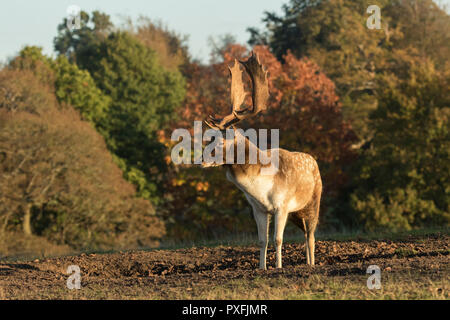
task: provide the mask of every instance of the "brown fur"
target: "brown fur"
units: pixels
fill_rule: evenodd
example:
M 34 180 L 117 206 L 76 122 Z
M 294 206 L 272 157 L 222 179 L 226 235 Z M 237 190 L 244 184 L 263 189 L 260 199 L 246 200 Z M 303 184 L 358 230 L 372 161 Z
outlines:
M 273 176 L 263 176 L 261 172 L 262 168 L 270 166 L 259 163 L 249 164 L 249 148 L 256 148 L 258 155 L 260 150 L 245 137 L 246 164 L 225 164 L 228 179 L 244 192 L 254 211 L 255 218 L 262 213 L 268 215 L 285 215 L 305 233 L 308 264 L 314 264 L 314 252 L 308 252 L 308 245 L 314 251 L 314 233 L 318 222 L 322 185 L 320 173 L 317 163 L 309 154 L 278 149 L 279 155 L 278 170 Z M 275 235 L 277 246 L 281 244 L 284 226 L 280 230 L 276 230 Z M 233 141 L 235 150 L 235 161 L 237 153 L 236 146 L 237 137 Z M 267 246 L 267 241 L 263 239 L 262 246 Z M 224 148 L 223 153 L 225 162 L 226 153 Z M 268 150 L 269 155 L 273 150 Z M 263 183 L 267 180 L 266 187 Z M 262 231 L 258 229 L 259 234 Z

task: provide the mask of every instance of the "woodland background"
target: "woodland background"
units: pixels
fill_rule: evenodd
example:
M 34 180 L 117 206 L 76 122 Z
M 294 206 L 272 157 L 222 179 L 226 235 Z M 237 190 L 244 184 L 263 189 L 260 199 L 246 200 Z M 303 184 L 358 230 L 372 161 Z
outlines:
M 54 44 L 57 57 L 44 56 L 40 47 L 27 46 L 0 69 L 0 254 L 7 255 L 26 248 L 32 251 L 45 247 L 54 252 L 70 249 L 115 249 L 157 246 L 163 240 L 180 241 L 217 238 L 225 235 L 256 232 L 250 208 L 241 192 L 227 181 L 221 168 L 202 169 L 193 165 L 174 166 L 170 159 L 171 133 L 176 128 L 193 129 L 193 120 L 203 120 L 209 113 L 224 114 L 230 109 L 228 67 L 235 58 L 246 58 L 252 49 L 258 53 L 263 64 L 269 68 L 270 108 L 266 113 L 241 124 L 243 128 L 279 128 L 281 148 L 310 153 L 318 160 L 324 183 L 319 229 L 332 231 L 355 230 L 407 230 L 432 226 L 448 226 L 450 222 L 450 144 L 449 127 L 450 105 L 450 15 L 431 0 L 289 0 L 280 16 L 269 12 L 262 17 L 266 27 L 260 30 L 249 27 L 249 43 L 237 43 L 230 34 L 211 41 L 210 63 L 201 63 L 190 56 L 185 37 L 145 17 L 119 27 L 112 24 L 109 16 L 101 12 L 82 13 L 81 29 L 69 31 L 62 20 Z M 382 30 L 371 30 L 366 27 L 367 7 L 373 4 L 381 6 Z

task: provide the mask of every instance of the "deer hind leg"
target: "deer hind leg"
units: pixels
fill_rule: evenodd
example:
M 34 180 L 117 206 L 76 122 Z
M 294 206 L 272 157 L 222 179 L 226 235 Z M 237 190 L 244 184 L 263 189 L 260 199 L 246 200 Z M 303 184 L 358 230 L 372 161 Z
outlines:
M 305 240 L 305 250 L 306 262 L 309 266 L 310 262 L 310 252 L 308 242 L 308 236 L 307 227 L 305 219 L 305 217 L 309 217 L 311 213 L 311 209 L 309 207 L 304 209 L 291 213 L 290 218 L 293 223 L 297 226 L 304 232 Z
M 307 234 L 307 237 L 310 265 L 314 265 L 315 263 L 315 258 L 314 254 L 315 250 L 315 237 L 314 235 L 318 221 L 320 204 L 320 199 L 321 195 L 322 194 L 318 193 L 315 198 L 310 213 L 309 218 L 307 222 L 307 228 L 305 234 Z
M 314 265 L 315 261 L 314 257 L 315 245 L 315 238 L 314 234 L 316 227 L 318 219 L 318 207 L 316 199 L 305 208 L 301 210 L 297 213 L 299 218 L 297 220 L 297 224 L 304 232 L 305 239 L 306 261 L 307 265 Z
M 315 249 L 315 238 L 314 233 L 315 229 L 315 225 L 316 224 L 312 225 L 311 226 L 307 233 L 308 233 L 307 240 L 308 244 L 308 248 L 309 254 L 308 253 L 309 259 L 309 263 L 307 264 L 314 265 L 315 263 L 315 257 L 314 253 Z
M 287 220 L 288 216 L 288 213 L 279 211 L 275 214 L 275 233 L 274 235 L 276 247 L 276 268 L 282 268 L 282 249 L 283 235 Z
M 265 213 L 253 208 L 253 212 L 255 220 L 257 225 L 258 235 L 260 246 L 260 263 L 259 268 L 266 271 L 266 262 L 267 252 L 269 233 L 269 229 L 270 219 L 269 214 Z

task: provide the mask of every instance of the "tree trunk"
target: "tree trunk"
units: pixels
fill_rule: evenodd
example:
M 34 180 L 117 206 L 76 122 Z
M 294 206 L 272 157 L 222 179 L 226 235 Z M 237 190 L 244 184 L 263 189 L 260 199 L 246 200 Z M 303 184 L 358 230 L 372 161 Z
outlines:
M 25 210 L 23 220 L 23 230 L 24 234 L 29 235 L 33 234 L 32 233 L 31 228 L 31 210 L 32 206 L 31 204 L 27 204 L 25 207 Z

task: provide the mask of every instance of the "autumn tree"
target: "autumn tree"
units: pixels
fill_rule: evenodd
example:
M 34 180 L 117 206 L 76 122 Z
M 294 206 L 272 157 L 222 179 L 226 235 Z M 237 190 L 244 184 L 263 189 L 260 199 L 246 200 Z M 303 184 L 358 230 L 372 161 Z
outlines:
M 11 60 L 9 67 L 13 69 L 26 70 L 30 71 L 44 83 L 53 90 L 59 103 L 62 104 L 67 104 L 78 110 L 84 119 L 91 122 L 104 134 L 104 121 L 111 102 L 109 97 L 104 94 L 97 87 L 93 79 L 88 71 L 79 69 L 77 65 L 69 62 L 65 56 L 60 56 L 53 60 L 42 53 L 42 48 L 33 46 L 27 46 L 20 51 L 18 56 Z
M 37 46 L 27 46 L 20 50 L 18 55 L 11 60 L 8 67 L 14 69 L 27 70 L 32 72 L 34 76 L 38 78 L 42 84 L 46 85 L 50 89 L 54 89 L 55 77 L 52 61 L 52 59 L 46 56 L 42 52 L 42 48 Z
M 437 69 L 443 68 L 448 61 L 450 54 L 450 16 L 444 8 L 438 5 L 439 1 L 427 0 L 418 0 L 398 1 L 390 1 L 382 11 L 389 17 L 389 30 L 399 30 L 396 32 L 389 31 L 389 34 L 393 49 L 407 51 L 410 55 L 423 58 L 427 58 L 434 64 Z
M 77 112 L 68 106 L 60 106 L 53 94 L 54 89 L 44 85 L 29 70 L 11 70 L 5 69 L 0 72 L 0 206 L 1 232 L 22 230 L 26 234 L 41 235 L 54 242 L 69 245 L 76 248 L 88 248 L 134 247 L 145 245 L 155 245 L 164 233 L 164 225 L 154 213 L 154 209 L 148 201 L 135 198 L 135 188 L 123 180 L 121 171 L 114 163 L 106 148 L 103 138 L 96 132 L 90 123 L 81 120 Z
M 186 42 L 188 37 L 182 36 L 171 30 L 160 21 L 154 21 L 146 17 L 140 17 L 135 24 L 131 19 L 127 20 L 126 28 L 124 30 L 137 39 L 145 46 L 155 51 L 162 66 L 168 70 L 174 71 L 181 70 L 189 60 L 190 58 Z

